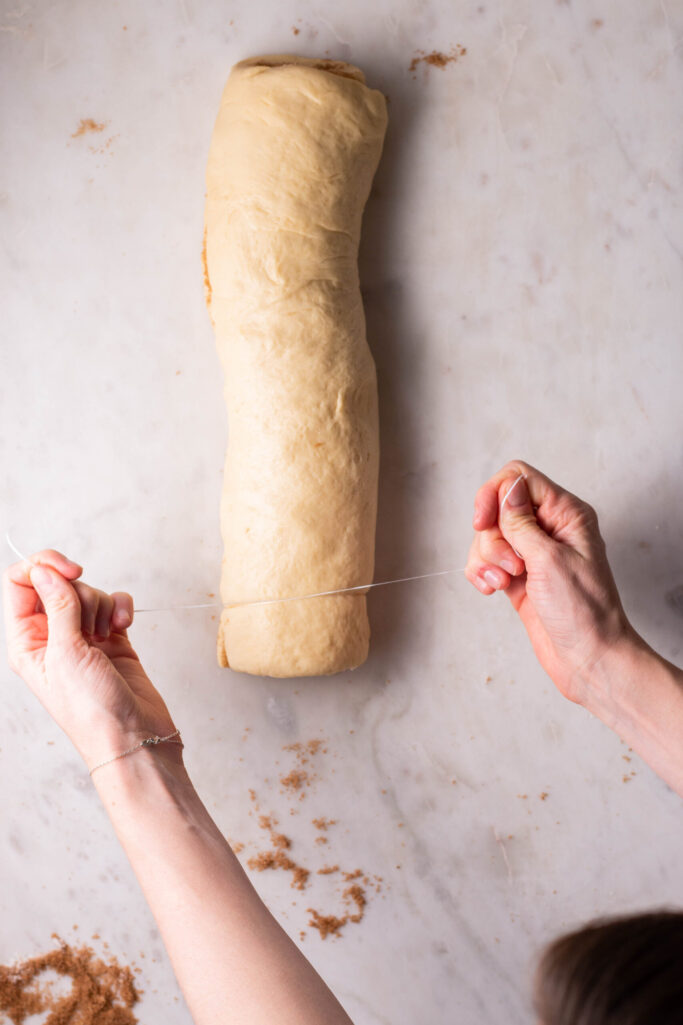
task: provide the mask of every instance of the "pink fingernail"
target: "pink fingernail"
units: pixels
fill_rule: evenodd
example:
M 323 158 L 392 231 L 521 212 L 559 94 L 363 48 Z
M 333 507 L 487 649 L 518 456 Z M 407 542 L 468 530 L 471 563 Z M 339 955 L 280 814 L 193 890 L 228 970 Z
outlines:
M 496 588 L 500 586 L 503 582 L 502 577 L 496 570 L 488 569 L 483 572 L 483 577 L 490 586 Z

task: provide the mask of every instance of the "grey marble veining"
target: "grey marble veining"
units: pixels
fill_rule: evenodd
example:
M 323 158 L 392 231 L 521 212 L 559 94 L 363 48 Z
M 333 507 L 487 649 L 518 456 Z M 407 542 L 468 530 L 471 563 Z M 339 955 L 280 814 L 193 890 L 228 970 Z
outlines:
M 87 580 L 108 589 L 129 589 L 140 606 L 203 601 L 219 588 L 218 502 L 227 425 L 199 266 L 206 153 L 220 93 L 231 64 L 258 51 L 327 54 L 356 62 L 389 98 L 390 131 L 364 221 L 360 265 L 369 336 L 379 371 L 382 441 L 377 580 L 465 564 L 475 488 L 510 457 L 525 458 L 596 505 L 625 604 L 636 626 L 670 659 L 681 660 L 682 449 L 683 195 L 683 10 L 670 0 L 473 3 L 390 2 L 220 4 L 204 0 L 99 5 L 26 1 L 0 12 L 4 155 L 0 177 L 3 313 L 0 523 L 23 549 L 56 546 L 85 564 Z M 249 854 L 263 846 L 247 791 L 253 786 L 264 809 L 277 813 L 302 862 L 314 868 L 330 860 L 383 877 L 362 923 L 325 942 L 308 929 L 302 947 L 360 1025 L 529 1023 L 529 982 L 537 952 L 549 937 L 594 915 L 681 902 L 681 803 L 599 722 L 561 699 L 536 663 L 520 625 L 502 595 L 486 600 L 457 577 L 374 590 L 369 599 L 374 639 L 369 663 L 353 674 L 313 682 L 250 679 L 216 668 L 212 610 L 140 615 L 133 640 L 183 731 L 189 768 L 218 825 Z M 145 1025 L 189 1025 L 155 925 L 78 757 L 21 682 L 1 667 L 2 962 L 46 949 L 51 932 L 87 938 L 97 931 L 122 961 L 140 965 Z M 289 758 L 282 746 L 320 736 L 327 741 L 305 802 L 295 802 L 276 783 Z M 297 943 L 309 903 L 280 873 L 261 873 L 253 881 Z M 442 69 L 410 64 L 418 49 L 448 51 L 458 43 L 468 52 Z M 309 819 L 322 813 L 337 819 L 328 847 L 316 846 Z M 309 900 L 334 912 L 340 897 L 317 876 Z M 103 132 L 74 136 L 82 117 L 106 123 Z

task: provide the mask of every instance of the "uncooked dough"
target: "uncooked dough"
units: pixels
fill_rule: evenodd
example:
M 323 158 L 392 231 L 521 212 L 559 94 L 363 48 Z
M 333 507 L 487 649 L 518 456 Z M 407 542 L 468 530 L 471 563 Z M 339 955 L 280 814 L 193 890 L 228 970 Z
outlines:
M 367 87 L 361 70 L 344 62 L 279 55 L 247 59 L 234 67 L 225 87 L 209 151 L 205 224 L 205 281 L 209 308 L 225 378 L 224 392 L 229 414 L 229 440 L 225 462 L 220 516 L 224 549 L 220 592 L 224 604 L 294 596 L 369 583 L 373 576 L 379 452 L 376 370 L 366 339 L 357 263 L 362 215 L 382 149 L 387 121 L 385 96 Z M 280 677 L 330 674 L 358 666 L 368 657 L 369 629 L 364 591 L 264 606 L 223 608 L 218 635 L 218 663 L 241 672 Z

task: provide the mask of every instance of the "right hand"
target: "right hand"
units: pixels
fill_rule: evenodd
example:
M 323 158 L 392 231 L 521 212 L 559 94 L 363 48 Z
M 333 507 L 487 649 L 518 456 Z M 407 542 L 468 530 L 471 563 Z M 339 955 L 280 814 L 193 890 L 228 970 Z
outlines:
M 561 692 L 572 701 L 583 703 L 590 672 L 607 652 L 622 639 L 635 633 L 627 620 L 609 565 L 594 509 L 525 462 L 513 461 L 505 466 L 479 489 L 475 498 L 474 536 L 465 575 L 486 596 L 503 589 L 523 622 L 540 663 Z

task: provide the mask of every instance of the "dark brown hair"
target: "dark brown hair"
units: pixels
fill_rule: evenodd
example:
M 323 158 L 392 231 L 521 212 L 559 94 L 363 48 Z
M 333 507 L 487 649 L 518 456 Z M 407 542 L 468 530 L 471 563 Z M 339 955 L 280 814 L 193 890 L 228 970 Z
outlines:
M 665 910 L 632 916 L 599 920 L 553 941 L 542 955 L 536 974 L 535 989 L 535 1009 L 542 1025 L 683 1025 L 683 913 Z

